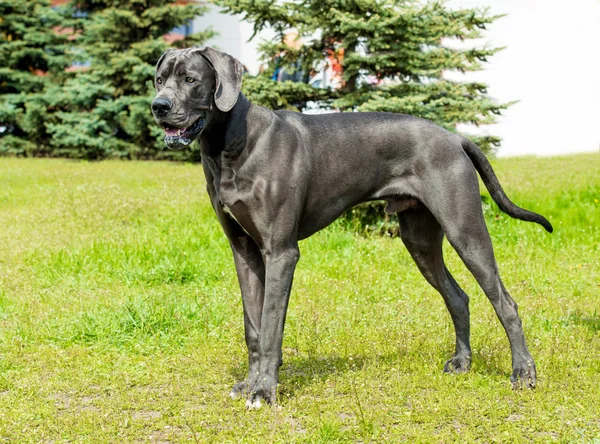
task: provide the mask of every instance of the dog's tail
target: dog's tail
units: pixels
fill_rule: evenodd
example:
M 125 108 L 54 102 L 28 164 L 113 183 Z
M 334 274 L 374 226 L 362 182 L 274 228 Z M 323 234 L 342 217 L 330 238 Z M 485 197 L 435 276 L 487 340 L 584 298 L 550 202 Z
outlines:
M 507 197 L 498 180 L 489 162 L 486 157 L 478 146 L 470 140 L 463 138 L 462 143 L 462 147 L 474 165 L 481 177 L 492 198 L 502 211 L 514 218 L 537 223 L 543 226 L 550 234 L 554 229 L 547 219 L 541 215 L 531 211 L 522 208 L 516 205 Z

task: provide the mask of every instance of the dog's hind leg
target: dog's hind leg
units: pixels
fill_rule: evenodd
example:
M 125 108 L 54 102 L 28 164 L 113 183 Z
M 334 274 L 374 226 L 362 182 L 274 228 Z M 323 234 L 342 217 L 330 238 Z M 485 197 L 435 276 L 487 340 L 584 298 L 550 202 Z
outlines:
M 446 233 L 449 241 L 473 275 L 492 304 L 495 311 L 508 336 L 512 354 L 512 365 L 513 371 L 510 379 L 513 384 L 513 388 L 533 388 L 536 384 L 536 370 L 533 358 L 527 348 L 521 321 L 518 314 L 518 307 L 504 286 L 500 278 L 489 235 L 481 214 L 481 223 L 469 227 L 463 234 L 458 236 Z
M 400 237 L 426 280 L 441 294 L 450 313 L 455 328 L 456 340 L 455 355 L 445 363 L 444 372 L 460 373 L 468 371 L 471 363 L 470 334 L 470 324 L 468 302 L 468 297 L 459 286 L 445 266 L 442 251 L 443 232 L 439 224 L 427 208 L 421 207 L 398 213 L 400 222 Z
M 446 176 L 448 180 L 440 182 L 440 186 L 434 188 L 435 194 L 428 195 L 430 203 L 428 207 L 439 222 L 448 240 L 477 281 L 490 301 L 509 339 L 512 355 L 512 374 L 510 378 L 514 388 L 531 388 L 536 386 L 536 370 L 533 358 L 527 348 L 521 321 L 516 304 L 509 294 L 501 281 L 490 237 L 484 219 L 476 174 L 471 165 L 460 168 L 447 169 L 456 172 L 455 176 Z

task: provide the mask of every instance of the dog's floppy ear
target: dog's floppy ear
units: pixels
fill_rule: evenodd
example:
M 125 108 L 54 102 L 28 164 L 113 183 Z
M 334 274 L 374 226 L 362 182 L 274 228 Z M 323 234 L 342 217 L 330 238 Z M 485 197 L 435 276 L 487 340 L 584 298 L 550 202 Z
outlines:
M 231 110 L 236 103 L 241 90 L 243 70 L 242 64 L 232 56 L 209 47 L 207 47 L 200 51 L 201 56 L 211 65 L 214 71 L 216 81 L 214 98 L 216 106 L 220 111 L 225 112 Z
M 155 68 L 155 73 L 156 73 L 167 56 L 175 52 L 177 50 L 175 49 L 171 48 L 167 50 L 160 56 Z

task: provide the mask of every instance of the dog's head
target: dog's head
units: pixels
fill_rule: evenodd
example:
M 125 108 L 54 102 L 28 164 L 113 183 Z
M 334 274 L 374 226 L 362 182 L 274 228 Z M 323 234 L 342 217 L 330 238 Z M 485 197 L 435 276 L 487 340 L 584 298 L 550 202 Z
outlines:
M 165 143 L 171 149 L 181 149 L 192 143 L 210 123 L 217 112 L 229 112 L 237 101 L 241 89 L 243 69 L 240 62 L 228 54 L 207 47 L 203 49 L 191 48 L 179 50 L 168 50 L 161 56 L 156 66 L 155 83 L 157 94 L 152 103 L 152 111 L 155 121 L 165 130 Z

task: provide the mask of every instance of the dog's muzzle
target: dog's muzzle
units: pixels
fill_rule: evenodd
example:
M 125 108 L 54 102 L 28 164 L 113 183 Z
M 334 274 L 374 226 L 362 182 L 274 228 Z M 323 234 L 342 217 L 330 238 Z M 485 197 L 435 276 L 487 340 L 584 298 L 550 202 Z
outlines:
M 202 112 L 199 118 L 190 126 L 182 128 L 174 128 L 164 125 L 165 136 L 164 141 L 168 148 L 172 150 L 180 150 L 190 145 L 200 134 L 205 127 L 206 117 L 206 113 Z

